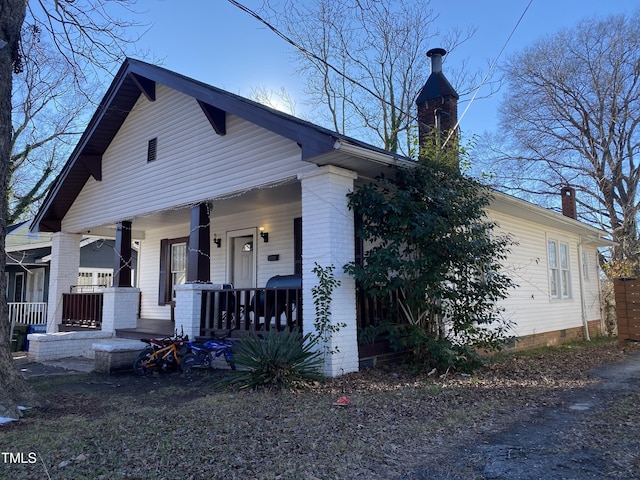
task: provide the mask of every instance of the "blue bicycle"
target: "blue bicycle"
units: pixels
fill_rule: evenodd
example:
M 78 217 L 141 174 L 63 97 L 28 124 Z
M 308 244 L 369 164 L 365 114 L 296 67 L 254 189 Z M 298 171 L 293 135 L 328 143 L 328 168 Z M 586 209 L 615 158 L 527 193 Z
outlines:
M 215 358 L 223 356 L 231 370 L 236 370 L 232 350 L 234 343 L 229 339 L 229 335 L 222 338 L 216 338 L 202 342 L 186 342 L 185 345 L 189 350 L 181 359 L 181 363 L 182 369 L 185 374 L 190 374 L 192 367 L 212 368 Z

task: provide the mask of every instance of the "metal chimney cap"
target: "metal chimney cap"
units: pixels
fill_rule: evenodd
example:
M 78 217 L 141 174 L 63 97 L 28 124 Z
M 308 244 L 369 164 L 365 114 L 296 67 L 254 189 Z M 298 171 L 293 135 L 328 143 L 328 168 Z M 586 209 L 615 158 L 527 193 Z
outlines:
M 428 51 L 426 55 L 429 57 L 431 57 L 434 55 L 438 55 L 443 56 L 447 54 L 447 52 L 445 49 L 441 48 L 433 48 Z
M 435 48 L 431 49 L 427 52 L 427 56 L 431 59 L 431 69 L 432 73 L 442 73 L 442 57 L 446 54 L 446 50 L 439 48 Z

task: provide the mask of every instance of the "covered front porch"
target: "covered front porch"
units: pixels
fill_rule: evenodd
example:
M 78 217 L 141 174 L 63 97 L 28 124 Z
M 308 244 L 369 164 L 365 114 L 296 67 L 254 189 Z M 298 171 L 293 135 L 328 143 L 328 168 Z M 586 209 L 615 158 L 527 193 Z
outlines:
M 353 189 L 355 174 L 339 167 L 325 166 L 296 178 L 196 203 L 133 216 L 110 224 L 87 226 L 72 232 L 62 230 L 54 234 L 50 291 L 51 304 L 49 311 L 47 333 L 59 333 L 61 324 L 76 325 L 76 331 L 97 331 L 116 337 L 166 336 L 178 331 L 191 337 L 208 336 L 231 330 L 296 329 L 304 333 L 313 332 L 314 306 L 311 290 L 318 280 L 312 271 L 315 265 L 335 265 L 341 285 L 333 294 L 332 321 L 348 325 L 332 338 L 341 353 L 327 362 L 327 375 L 335 375 L 358 369 L 355 288 L 353 280 L 342 272 L 341 266 L 354 259 L 353 213 L 348 210 L 346 194 Z M 83 318 L 71 318 L 63 299 L 69 304 L 86 302 L 87 294 L 69 292 L 77 277 L 76 247 L 82 235 L 96 235 L 115 238 L 113 286 L 91 294 L 97 299 L 91 313 L 95 318 L 83 324 Z M 131 247 L 135 243 L 138 249 L 137 288 L 132 288 Z

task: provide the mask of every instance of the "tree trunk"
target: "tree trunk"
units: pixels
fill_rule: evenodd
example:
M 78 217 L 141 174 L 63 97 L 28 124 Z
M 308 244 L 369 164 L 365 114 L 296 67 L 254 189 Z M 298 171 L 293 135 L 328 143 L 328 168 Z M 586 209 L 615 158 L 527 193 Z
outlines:
M 8 201 L 7 192 L 9 179 L 12 130 L 11 113 L 12 78 L 14 67 L 19 64 L 18 49 L 21 27 L 25 18 L 26 8 L 26 0 L 0 0 L 0 416 L 15 418 L 19 417 L 18 405 L 37 405 L 35 394 L 15 366 L 10 349 L 10 330 L 6 292 L 5 272 L 6 268 L 6 238 L 8 211 Z

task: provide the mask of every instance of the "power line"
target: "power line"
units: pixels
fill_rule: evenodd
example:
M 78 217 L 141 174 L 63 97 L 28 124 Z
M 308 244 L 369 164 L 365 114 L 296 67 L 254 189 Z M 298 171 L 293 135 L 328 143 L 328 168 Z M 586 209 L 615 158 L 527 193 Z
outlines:
M 415 115 L 405 112 L 397 106 L 388 101 L 369 88 L 340 70 L 325 59 L 322 58 L 297 43 L 266 20 L 257 13 L 244 5 L 235 0 L 227 0 L 233 5 L 256 19 L 288 43 L 305 55 L 325 65 L 330 69 L 342 77 L 363 89 L 378 100 L 399 111 L 408 118 L 417 122 L 419 121 Z M 454 127 L 443 144 L 443 149 L 453 134 L 459 127 L 461 121 L 464 117 L 482 87 L 488 79 L 499 59 L 503 53 L 531 5 L 534 0 L 529 0 L 529 2 L 503 45 L 499 53 L 490 66 L 486 74 Z
M 516 30 L 520 24 L 532 3 L 534 0 L 529 0 L 529 2 L 506 40 L 497 56 L 491 64 L 485 76 L 476 90 L 456 124 L 447 137 L 447 138 L 443 144 L 443 148 L 451 138 L 452 134 L 458 128 L 461 121 L 464 117 L 480 90 L 486 82 L 494 68 L 510 41 Z
M 375 98 L 400 111 L 409 118 L 417 119 L 415 117 L 404 112 L 395 105 L 380 97 L 372 90 L 355 79 L 351 77 L 334 66 L 326 60 L 311 52 L 296 42 L 267 21 L 254 11 L 234 0 L 227 0 L 232 4 L 253 17 L 263 24 L 288 43 L 305 55 L 325 65 L 339 75 L 349 81 L 365 90 Z

